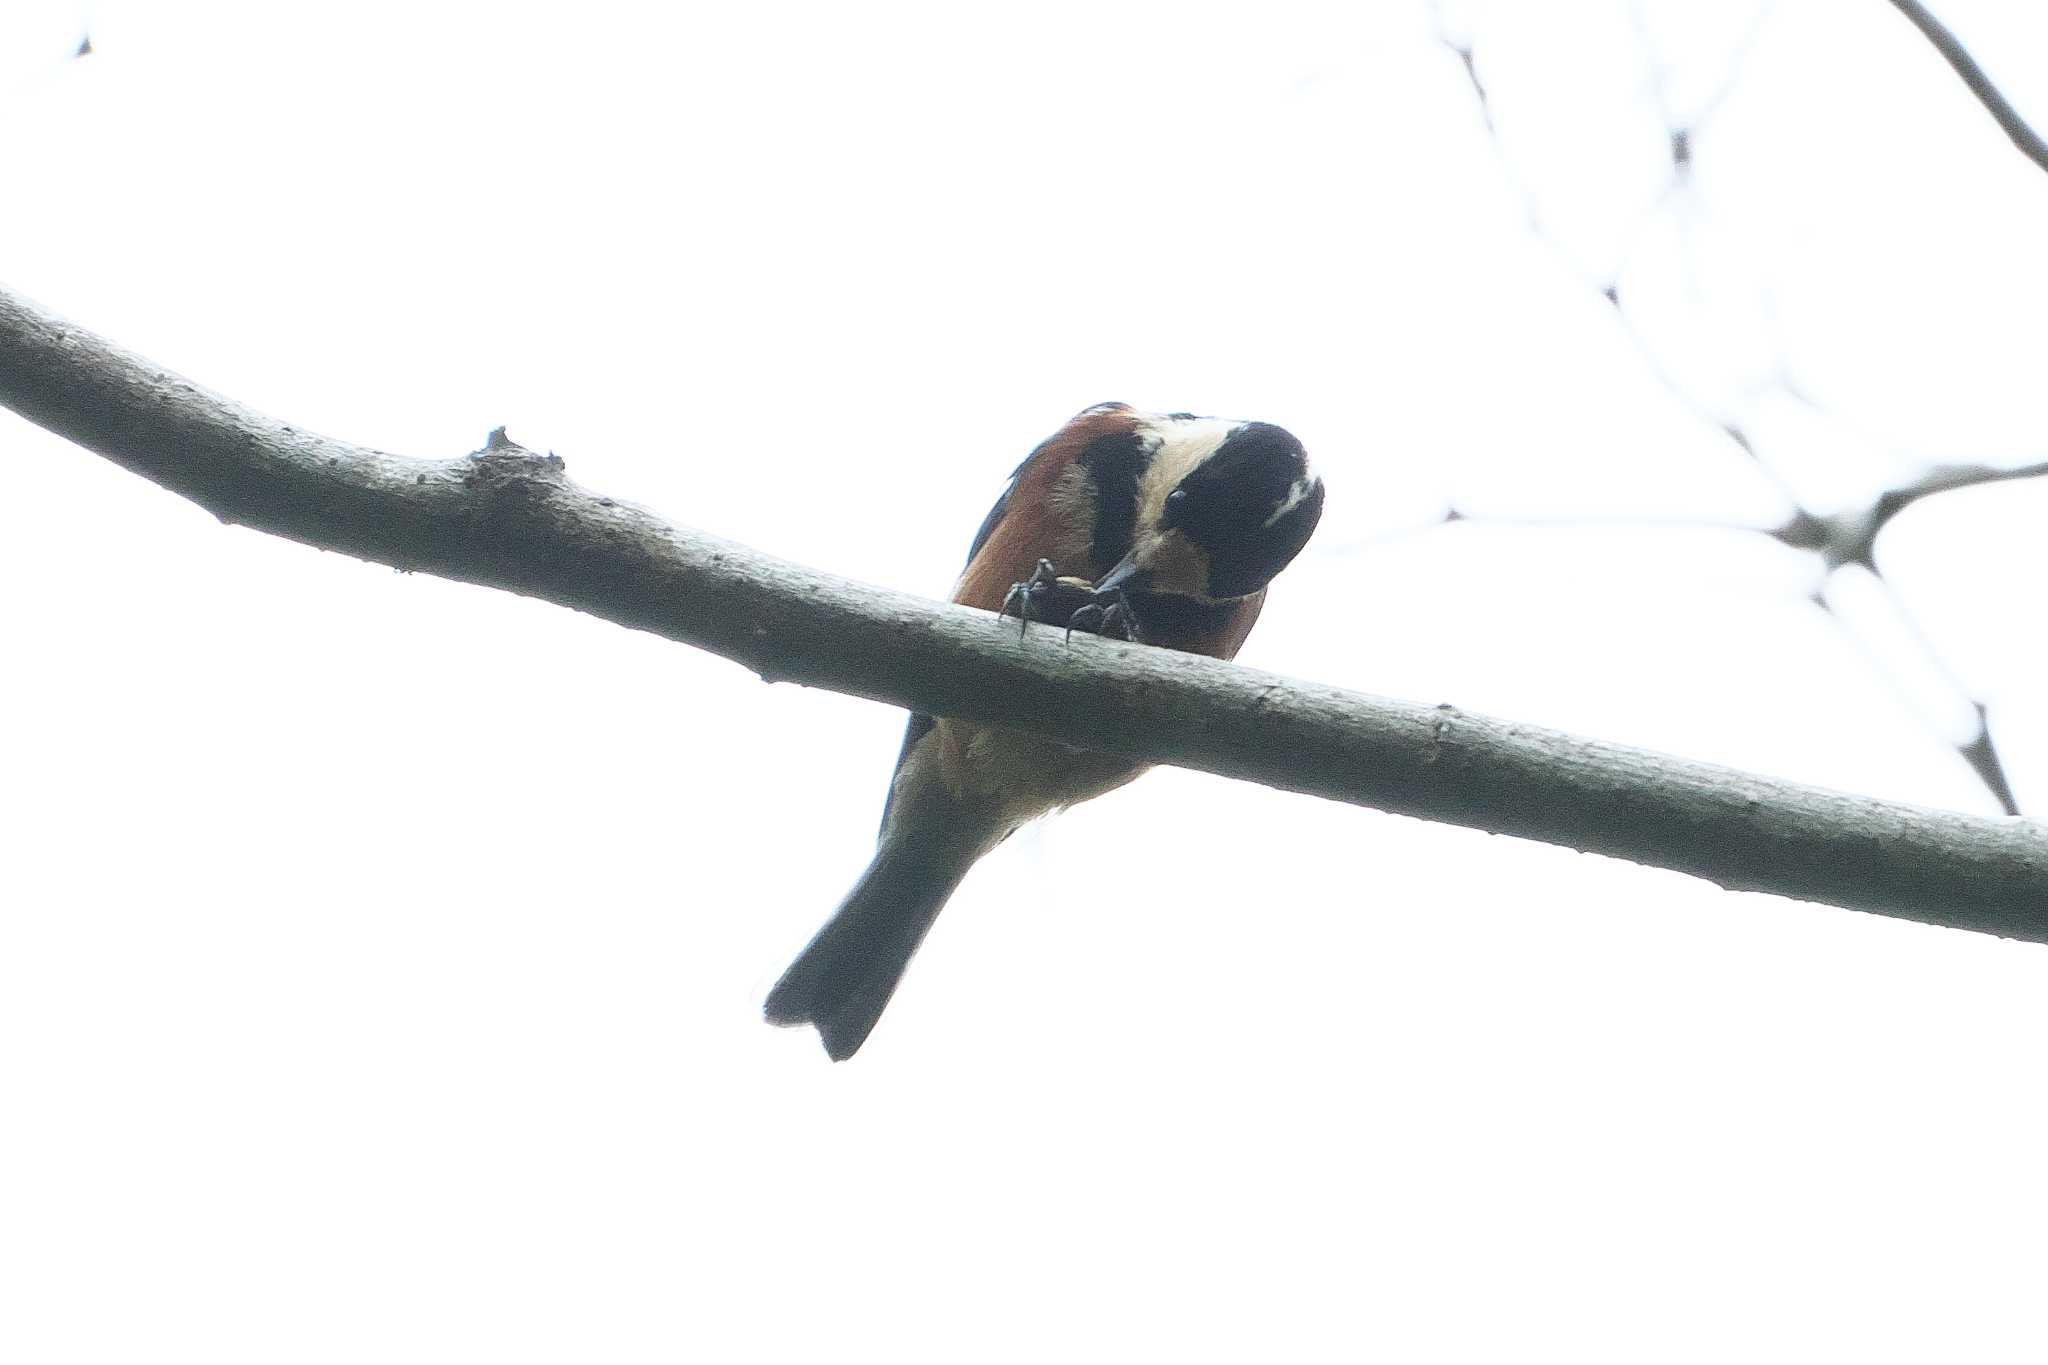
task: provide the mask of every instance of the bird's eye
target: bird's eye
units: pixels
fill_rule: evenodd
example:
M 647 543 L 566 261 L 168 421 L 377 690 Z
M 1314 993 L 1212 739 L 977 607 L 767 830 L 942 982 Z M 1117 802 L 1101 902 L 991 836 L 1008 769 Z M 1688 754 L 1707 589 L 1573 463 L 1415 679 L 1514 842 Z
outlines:
M 1167 497 L 1166 502 L 1170 505 L 1184 503 L 1188 495 L 1186 489 L 1176 488 Z

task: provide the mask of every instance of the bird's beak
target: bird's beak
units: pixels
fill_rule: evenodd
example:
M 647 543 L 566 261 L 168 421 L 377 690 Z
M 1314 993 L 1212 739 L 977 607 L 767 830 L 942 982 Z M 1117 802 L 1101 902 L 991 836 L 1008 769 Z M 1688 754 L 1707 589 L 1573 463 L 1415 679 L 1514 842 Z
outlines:
M 1131 552 L 1106 574 L 1094 584 L 1094 591 L 1099 594 L 1108 593 L 1128 586 L 1133 579 L 1147 571 L 1140 561 L 1140 550 L 1135 545 Z

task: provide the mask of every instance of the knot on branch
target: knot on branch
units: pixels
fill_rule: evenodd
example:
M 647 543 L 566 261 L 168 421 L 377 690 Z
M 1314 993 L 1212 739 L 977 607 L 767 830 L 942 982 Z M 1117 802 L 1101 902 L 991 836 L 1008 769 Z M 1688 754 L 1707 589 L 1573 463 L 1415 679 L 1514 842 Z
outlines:
M 1439 761 L 1452 737 L 1454 726 L 1463 719 L 1462 714 L 1456 706 L 1448 703 L 1441 703 L 1435 708 L 1436 716 L 1430 728 L 1429 745 L 1424 755 L 1424 764 L 1433 765 Z
M 463 481 L 466 486 L 483 491 L 528 491 L 534 483 L 559 486 L 565 483 L 566 462 L 552 452 L 542 455 L 521 446 L 506 434 L 506 428 L 502 426 L 491 431 L 483 448 L 470 454 Z
M 1874 504 L 1833 514 L 1817 514 L 1798 508 L 1786 522 L 1765 532 L 1787 547 L 1817 554 L 1829 573 L 1849 565 L 1860 565 L 1876 573 L 1875 542 L 1879 532 L 1899 508 L 1888 504 L 1885 498 Z
M 533 559 L 536 545 L 559 545 L 564 530 L 562 515 L 573 489 L 566 477 L 564 460 L 554 454 L 540 455 L 517 444 L 500 427 L 491 432 L 484 447 L 460 461 L 460 483 L 467 496 L 460 515 L 465 524 L 464 539 L 472 550 L 490 556 L 500 574 Z

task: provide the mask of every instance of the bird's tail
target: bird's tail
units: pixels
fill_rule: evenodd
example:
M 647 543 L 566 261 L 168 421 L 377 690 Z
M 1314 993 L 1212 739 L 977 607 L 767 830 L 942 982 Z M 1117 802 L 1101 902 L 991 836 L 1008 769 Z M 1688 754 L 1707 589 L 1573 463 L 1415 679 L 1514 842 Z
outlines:
M 829 921 L 787 969 L 764 1003 L 767 1022 L 784 1026 L 814 1024 L 828 1053 L 836 1062 L 855 1054 L 875 1025 L 930 927 L 964 876 L 989 845 L 985 827 L 971 820 L 936 818 L 896 820 L 882 838 L 872 863 Z

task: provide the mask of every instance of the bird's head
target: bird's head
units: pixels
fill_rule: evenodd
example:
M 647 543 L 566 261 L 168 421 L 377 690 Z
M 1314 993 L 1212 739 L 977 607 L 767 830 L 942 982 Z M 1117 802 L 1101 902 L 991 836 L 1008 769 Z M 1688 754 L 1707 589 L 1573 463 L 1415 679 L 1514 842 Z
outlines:
M 1298 555 L 1314 531 L 1322 511 L 1324 492 L 1300 442 L 1283 428 L 1264 422 L 1231 422 L 1180 414 L 1142 418 L 1146 436 L 1157 442 L 1139 480 L 1134 531 L 1130 552 L 1095 585 L 1101 592 L 1119 588 L 1219 602 L 1242 598 L 1259 592 Z

